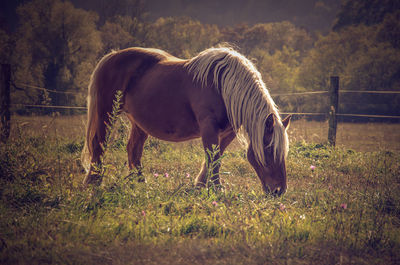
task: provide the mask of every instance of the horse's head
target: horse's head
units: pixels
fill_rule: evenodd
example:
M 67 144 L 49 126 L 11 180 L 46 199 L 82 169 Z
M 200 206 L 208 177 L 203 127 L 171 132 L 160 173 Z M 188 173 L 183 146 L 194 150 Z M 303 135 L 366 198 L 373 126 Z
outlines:
M 286 173 L 285 156 L 277 157 L 276 150 L 275 145 L 273 137 L 274 130 L 278 130 L 274 126 L 283 126 L 281 130 L 276 131 L 285 134 L 289 126 L 291 116 L 286 117 L 282 122 L 282 124 L 278 123 L 274 114 L 270 114 L 266 120 L 264 136 L 264 151 L 265 163 L 260 163 L 256 157 L 254 150 L 250 142 L 247 154 L 248 160 L 255 170 L 263 186 L 264 191 L 273 195 L 282 195 L 286 190 L 287 186 Z M 284 134 L 280 139 L 287 139 Z

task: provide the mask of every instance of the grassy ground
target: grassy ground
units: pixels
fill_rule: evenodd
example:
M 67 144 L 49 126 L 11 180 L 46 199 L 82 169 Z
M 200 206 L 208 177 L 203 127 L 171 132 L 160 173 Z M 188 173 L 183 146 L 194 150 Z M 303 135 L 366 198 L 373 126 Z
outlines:
M 198 140 L 176 145 L 150 138 L 146 144 L 143 160 L 146 183 L 137 182 L 134 174 L 130 175 L 126 166 L 124 125 L 116 127 L 116 136 L 106 154 L 106 177 L 101 187 L 82 190 L 81 185 L 84 174 L 79 162 L 83 139 L 84 117 L 74 117 L 14 117 L 12 139 L 0 149 L 0 263 L 7 264 L 274 264 L 400 264 L 400 170 L 399 125 L 377 124 L 340 124 L 338 134 L 338 148 L 332 148 L 324 144 L 326 127 L 324 123 L 297 121 L 290 128 L 291 148 L 288 161 L 288 192 L 279 198 L 265 197 L 258 179 L 245 158 L 245 152 L 234 143 L 227 151 L 222 166 L 223 191 L 193 189 L 194 178 L 201 165 L 203 153 Z

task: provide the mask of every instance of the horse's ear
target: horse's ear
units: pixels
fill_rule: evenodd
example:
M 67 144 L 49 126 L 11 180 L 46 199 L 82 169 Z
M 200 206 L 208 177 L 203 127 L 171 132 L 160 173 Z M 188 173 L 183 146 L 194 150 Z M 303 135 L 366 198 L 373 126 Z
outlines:
M 282 119 L 282 123 L 286 130 L 289 128 L 290 124 L 290 122 L 292 115 L 288 115 L 283 121 Z
M 275 115 L 272 113 L 270 113 L 267 118 L 266 121 L 266 128 L 269 132 L 273 132 L 273 128 L 275 123 Z

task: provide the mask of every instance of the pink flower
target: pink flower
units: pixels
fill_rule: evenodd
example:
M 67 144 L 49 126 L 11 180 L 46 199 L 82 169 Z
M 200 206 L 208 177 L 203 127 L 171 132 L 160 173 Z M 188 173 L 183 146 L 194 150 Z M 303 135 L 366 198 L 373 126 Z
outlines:
M 160 175 L 158 173 L 154 173 L 154 176 L 157 177 Z
M 144 210 L 143 209 L 141 213 L 142 215 L 143 216 L 144 216 L 145 218 L 146 214 Z
M 314 171 L 316 168 L 316 166 L 312 165 L 310 167 L 311 171 Z
M 330 184 L 328 187 L 328 191 L 329 189 L 331 191 L 333 188 L 332 184 L 331 186 Z
M 213 206 L 217 206 L 219 204 L 215 201 L 213 201 L 212 204 Z
M 190 178 L 190 174 L 188 172 L 186 175 L 186 178 Z
M 347 209 L 347 204 L 345 203 L 343 203 L 339 206 L 343 209 Z
M 280 203 L 279 208 L 281 211 L 284 211 L 286 208 L 284 204 Z
M 165 173 L 165 178 L 169 178 L 169 174 L 167 173 Z

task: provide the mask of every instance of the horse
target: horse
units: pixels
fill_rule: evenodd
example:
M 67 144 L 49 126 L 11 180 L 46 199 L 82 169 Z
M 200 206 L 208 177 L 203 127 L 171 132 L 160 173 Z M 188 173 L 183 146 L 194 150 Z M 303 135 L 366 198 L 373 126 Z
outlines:
M 290 121 L 290 115 L 282 120 L 277 108 L 266 87 L 259 72 L 251 61 L 237 51 L 229 47 L 215 47 L 207 49 L 190 59 L 179 59 L 160 49 L 134 47 L 112 52 L 104 56 L 95 67 L 90 79 L 87 102 L 88 108 L 86 136 L 84 148 L 82 152 L 82 161 L 87 173 L 84 182 L 85 187 L 90 184 L 100 185 L 102 178 L 94 168 L 101 162 L 107 126 L 113 106 L 113 100 L 117 90 L 122 92 L 120 111 L 125 113 L 131 124 L 131 129 L 127 147 L 129 169 L 142 169 L 141 158 L 145 142 L 149 135 L 165 141 L 177 142 L 200 138 L 205 152 L 205 159 L 195 182 L 196 187 L 206 187 L 209 175 L 213 184 L 220 185 L 219 172 L 220 163 L 214 164 L 223 154 L 228 145 L 237 137 L 247 150 L 247 158 L 260 180 L 264 191 L 269 194 L 280 195 L 287 190 L 286 161 L 289 145 L 287 131 Z M 217 146 L 216 154 L 209 152 Z

